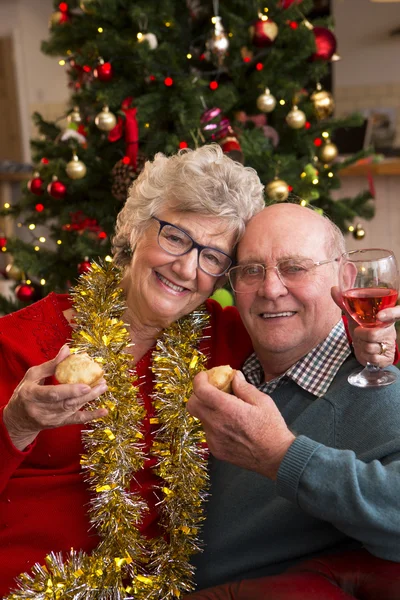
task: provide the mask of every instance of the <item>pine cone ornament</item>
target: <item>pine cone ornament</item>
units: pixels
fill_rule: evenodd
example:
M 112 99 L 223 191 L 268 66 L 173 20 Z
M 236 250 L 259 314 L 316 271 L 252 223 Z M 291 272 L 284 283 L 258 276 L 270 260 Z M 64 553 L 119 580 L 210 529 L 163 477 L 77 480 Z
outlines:
M 130 162 L 125 157 L 116 163 L 111 172 L 113 181 L 111 191 L 116 200 L 124 203 L 128 195 L 128 191 L 133 181 L 137 178 L 143 167 L 146 159 L 143 155 L 139 154 L 137 160 L 137 169 L 135 170 Z

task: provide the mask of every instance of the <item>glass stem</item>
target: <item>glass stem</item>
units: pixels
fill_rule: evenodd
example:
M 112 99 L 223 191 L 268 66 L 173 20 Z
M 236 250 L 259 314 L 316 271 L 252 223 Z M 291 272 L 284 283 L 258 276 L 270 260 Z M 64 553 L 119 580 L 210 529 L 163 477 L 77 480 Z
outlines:
M 380 367 L 371 363 L 367 362 L 366 367 L 366 369 L 370 372 L 374 373 L 380 370 Z

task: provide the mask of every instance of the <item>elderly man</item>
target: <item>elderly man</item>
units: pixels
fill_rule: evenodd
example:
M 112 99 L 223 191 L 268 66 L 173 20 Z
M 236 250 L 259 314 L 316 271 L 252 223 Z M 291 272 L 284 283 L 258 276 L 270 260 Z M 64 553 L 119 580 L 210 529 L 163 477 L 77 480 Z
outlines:
M 337 285 L 338 265 L 336 259 L 344 250 L 343 238 L 335 226 L 315 212 L 297 205 L 283 204 L 268 207 L 252 219 L 239 246 L 237 266 L 230 275 L 238 309 L 251 338 L 255 352 L 246 362 L 241 373 L 236 375 L 231 396 L 209 385 L 206 374 L 201 373 L 196 378 L 188 410 L 202 421 L 212 455 L 210 470 L 211 490 L 203 536 L 205 546 L 204 553 L 195 557 L 198 587 L 203 588 L 233 580 L 253 578 L 280 573 L 290 566 L 316 554 L 364 545 L 373 555 L 400 562 L 400 521 L 398 503 L 400 492 L 400 380 L 389 387 L 363 389 L 350 386 L 346 379 L 357 364 L 351 352 L 342 323 L 340 310 L 331 300 L 331 287 Z M 292 276 L 296 269 L 302 269 L 302 276 Z

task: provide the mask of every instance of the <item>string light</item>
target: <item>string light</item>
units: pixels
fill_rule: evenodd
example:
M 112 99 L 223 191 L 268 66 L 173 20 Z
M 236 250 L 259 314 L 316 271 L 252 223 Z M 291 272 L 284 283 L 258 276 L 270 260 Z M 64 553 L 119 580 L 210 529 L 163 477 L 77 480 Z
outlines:
M 3 246 L 1 249 L 2 252 L 6 252 L 7 250 L 6 246 Z
M 301 199 L 300 205 L 304 207 L 305 206 L 307 205 L 307 201 L 303 199 L 302 201 Z
M 145 128 L 149 128 L 150 127 L 150 123 L 146 122 L 145 124 Z
M 113 259 L 112 258 L 110 255 L 106 255 L 104 260 L 107 262 L 112 262 Z
M 58 64 L 61 66 L 63 66 L 67 63 L 66 62 L 64 59 L 60 59 L 62 60 L 59 60 Z
M 40 247 L 36 245 L 34 248 L 35 251 L 39 251 L 40 249 Z
M 5 203 L 4 204 L 4 209 L 8 209 L 10 208 L 10 204 L 7 202 Z
M 171 26 L 171 22 L 168 21 L 164 23 L 167 28 L 169 28 Z
M 171 87 L 173 84 L 173 79 L 171 77 L 167 77 L 164 79 L 164 83 L 167 87 Z
M 284 99 L 280 99 L 282 100 L 279 100 L 279 104 L 283 106 L 284 104 L 285 106 L 285 102 L 286 103 Z
M 348 227 L 348 231 L 350 232 L 353 232 L 355 229 L 353 225 L 351 225 Z
M 32 223 L 27 227 L 31 230 L 34 230 L 36 227 L 36 225 Z
M 256 70 L 260 71 L 263 70 L 264 66 L 262 62 L 261 64 L 260 62 L 256 64 Z
M 40 203 L 39 203 L 35 205 L 35 210 L 38 212 L 42 212 L 44 209 L 44 205 Z
M 140 40 L 143 38 L 143 34 L 142 32 L 138 32 L 137 35 L 137 39 Z
M 214 16 L 211 18 L 211 22 L 215 25 L 217 22 L 217 18 L 218 17 Z
M 328 175 L 328 177 L 332 178 L 334 176 L 333 172 L 329 172 Z
M 45 243 L 46 242 L 46 238 L 42 236 L 39 238 L 39 240 L 41 243 Z
M 209 85 L 210 89 L 212 90 L 216 90 L 219 86 L 217 81 L 211 81 Z
M 312 180 L 312 184 L 317 185 L 319 183 L 319 179 L 317 178 L 316 178 Z
M 29 285 L 33 282 L 29 279 L 27 279 L 25 283 L 28 285 Z
M 307 172 L 303 171 L 300 176 L 301 178 L 305 178 L 306 177 L 306 173 Z
M 186 56 L 188 60 L 189 58 L 189 61 L 192 57 L 192 54 L 188 53 Z
M 324 139 L 328 139 L 329 137 L 329 133 L 325 131 L 323 132 L 321 133 L 323 134 L 321 134 Z
M 62 243 L 62 241 L 61 240 L 57 240 L 56 244 L 57 243 L 59 245 L 63 244 Z
M 99 27 L 97 31 L 100 33 L 104 33 L 102 32 L 104 31 L 102 27 Z
M 46 280 L 42 278 L 40 281 L 41 286 L 42 285 L 45 285 L 46 284 Z
M 179 148 L 182 149 L 186 148 L 188 147 L 188 143 L 184 140 L 179 143 Z

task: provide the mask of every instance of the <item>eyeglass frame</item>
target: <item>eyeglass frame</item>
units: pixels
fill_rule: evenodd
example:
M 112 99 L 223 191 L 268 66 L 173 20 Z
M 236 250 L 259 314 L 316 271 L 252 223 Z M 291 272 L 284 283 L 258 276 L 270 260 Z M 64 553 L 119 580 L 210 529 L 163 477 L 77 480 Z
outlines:
M 286 284 L 282 279 L 281 274 L 279 270 L 279 264 L 292 259 L 282 259 L 274 266 L 267 266 L 261 263 L 251 263 L 240 265 L 236 265 L 229 270 L 227 274 L 229 281 L 231 287 L 234 292 L 239 294 L 248 293 L 258 290 L 259 288 L 265 280 L 267 271 L 272 269 L 276 271 L 279 280 L 283 286 L 289 289 L 299 287 L 295 285 L 291 286 Z M 263 268 L 263 277 L 259 284 L 257 288 L 252 289 L 243 291 L 237 291 L 234 287 L 232 283 L 231 276 L 231 272 L 236 270 L 241 267 L 245 267 L 246 266 L 259 266 Z M 335 262 L 339 262 L 343 256 L 341 255 L 332 259 L 321 261 L 316 262 L 311 259 L 307 258 L 303 258 L 302 260 L 312 261 L 313 265 L 309 270 L 313 269 L 316 267 Z
M 197 251 L 197 267 L 203 272 L 213 277 L 220 277 L 227 274 L 228 270 L 232 267 L 233 262 L 233 258 L 223 251 L 217 248 L 202 245 L 195 241 L 189 233 L 180 227 L 174 224 L 167 221 L 162 220 L 155 216 L 150 217 L 155 220 L 159 223 L 160 227 L 157 236 L 157 242 L 160 248 L 165 252 L 171 256 L 183 256 L 189 253 L 194 249 L 198 250 Z M 159 240 L 162 229 L 167 225 L 172 227 L 180 231 L 184 234 L 190 239 L 192 243 L 191 247 L 186 250 L 182 253 L 178 254 L 172 253 L 162 247 Z M 200 266 L 200 256 L 201 252 L 206 249 L 212 250 L 218 252 L 227 257 L 230 261 L 230 263 L 222 273 L 218 274 L 210 273 Z

